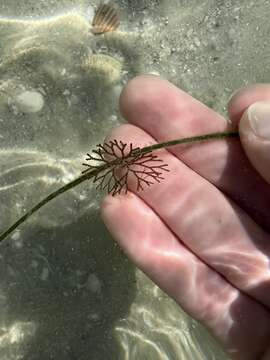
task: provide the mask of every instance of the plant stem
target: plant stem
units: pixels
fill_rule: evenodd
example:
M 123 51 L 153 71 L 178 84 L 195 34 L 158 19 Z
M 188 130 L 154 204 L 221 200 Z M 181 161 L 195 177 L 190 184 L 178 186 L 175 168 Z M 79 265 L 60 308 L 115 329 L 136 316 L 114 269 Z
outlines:
M 221 132 L 211 133 L 203 135 L 201 135 L 179 139 L 169 141 L 155 144 L 140 149 L 140 154 L 145 154 L 153 151 L 156 150 L 182 144 L 189 143 L 199 142 L 209 140 L 214 140 L 232 137 L 239 137 L 239 133 L 236 131 L 233 131 L 229 132 Z
M 68 183 L 50 194 L 38 203 L 11 226 L 4 232 L 0 236 L 0 242 L 1 242 L 20 225 L 25 222 L 28 218 L 49 202 L 58 196 L 75 187 L 85 181 L 95 177 L 96 175 L 110 167 L 116 163 L 116 160 L 113 160 L 94 169 L 90 169 L 82 175 L 74 180 Z M 139 151 L 140 154 L 146 154 L 158 149 L 171 147 L 172 146 L 188 143 L 192 143 L 210 140 L 215 140 L 234 137 L 239 137 L 239 133 L 236 131 L 232 132 L 219 132 L 196 136 L 173 140 L 165 142 L 158 143 L 153 145 L 137 149 L 139 150 L 134 149 L 134 152 Z
M 82 175 L 74 180 L 68 183 L 50 194 L 38 203 L 31 209 L 20 218 L 10 227 L 3 233 L 0 236 L 0 242 L 2 241 L 21 224 L 24 222 L 33 214 L 46 204 L 52 200 L 59 195 L 65 192 L 78 185 L 84 181 L 93 177 L 98 173 L 98 170 L 92 170 L 92 171 Z

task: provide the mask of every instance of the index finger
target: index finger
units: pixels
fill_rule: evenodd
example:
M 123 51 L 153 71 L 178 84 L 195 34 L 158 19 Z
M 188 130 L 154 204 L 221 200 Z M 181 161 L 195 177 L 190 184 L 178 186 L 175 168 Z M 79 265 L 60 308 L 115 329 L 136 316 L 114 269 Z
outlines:
M 172 84 L 156 76 L 140 76 L 130 81 L 122 93 L 120 101 L 120 109 L 124 117 L 131 123 L 143 129 L 159 142 L 183 137 L 199 135 L 212 132 L 231 130 L 231 125 L 221 116 Z M 257 222 L 266 229 L 270 229 L 270 214 L 268 210 L 270 201 L 270 187 L 253 168 L 246 156 L 239 141 L 234 139 L 229 141 L 219 141 L 172 147 L 167 149 L 196 172 L 216 186 L 231 198 Z M 251 189 L 261 189 L 257 193 Z

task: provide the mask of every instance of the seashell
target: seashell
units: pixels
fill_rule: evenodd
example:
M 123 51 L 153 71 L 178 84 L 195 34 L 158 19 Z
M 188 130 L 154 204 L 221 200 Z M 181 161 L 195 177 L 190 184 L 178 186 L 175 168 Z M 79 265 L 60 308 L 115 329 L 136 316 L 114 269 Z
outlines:
M 108 55 L 102 54 L 93 54 L 82 63 L 81 68 L 88 76 L 89 78 L 94 80 L 97 84 L 97 81 L 103 85 L 112 85 L 120 81 L 121 79 L 123 64 L 118 60 Z
M 98 8 L 93 19 L 92 24 L 91 32 L 94 34 L 101 34 L 107 32 L 113 31 L 117 29 L 120 23 L 117 11 L 114 7 L 108 4 L 100 4 Z

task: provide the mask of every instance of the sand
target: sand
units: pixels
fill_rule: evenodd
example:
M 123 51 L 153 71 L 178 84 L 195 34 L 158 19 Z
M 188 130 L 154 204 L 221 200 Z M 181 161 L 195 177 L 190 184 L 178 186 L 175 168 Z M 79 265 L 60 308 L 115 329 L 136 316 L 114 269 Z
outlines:
M 0 199 L 1 229 L 5 228 L 45 195 L 79 175 L 85 153 L 102 140 L 112 128 L 123 122 L 118 110 L 119 95 L 126 82 L 135 75 L 146 73 L 159 74 L 225 115 L 227 101 L 234 90 L 250 83 L 270 81 L 269 42 L 270 25 L 268 17 L 270 6 L 269 1 L 219 1 L 215 0 L 123 1 L 116 2 L 121 14 L 121 27 L 115 32 L 97 36 L 91 35 L 89 23 L 97 2 L 64 0 L 50 1 L 23 1 L 0 0 Z M 226 357 L 202 327 L 183 313 L 180 308 L 129 262 L 114 244 L 99 218 L 98 211 L 99 197 L 89 182 L 59 198 L 35 216 L 11 238 L 10 245 L 1 247 L 1 279 L 0 354 L 3 360 L 28 359 L 105 359 L 109 351 L 112 359 L 225 359 Z

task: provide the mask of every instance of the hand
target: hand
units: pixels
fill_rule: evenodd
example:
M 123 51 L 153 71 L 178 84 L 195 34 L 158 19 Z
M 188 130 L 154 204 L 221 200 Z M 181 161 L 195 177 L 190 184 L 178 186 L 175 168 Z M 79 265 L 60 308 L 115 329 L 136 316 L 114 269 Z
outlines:
M 165 174 L 165 180 L 139 193 L 132 189 L 127 195 L 105 198 L 102 205 L 102 216 L 109 230 L 132 261 L 173 298 L 192 316 L 206 325 L 233 359 L 253 360 L 270 358 L 270 270 L 269 266 L 270 244 L 270 186 L 252 166 L 244 152 L 239 139 L 226 139 L 173 147 L 158 153 L 169 166 L 170 172 Z M 258 85 L 241 91 L 233 97 L 229 105 L 232 126 L 221 116 L 166 81 L 153 76 L 143 76 L 131 80 L 121 95 L 120 105 L 122 114 L 131 123 L 114 129 L 110 137 L 143 146 L 150 143 L 213 132 L 235 129 L 245 111 L 240 127 L 242 143 L 250 159 L 266 180 L 270 181 L 270 151 L 264 152 L 269 146 L 270 131 L 265 126 L 263 134 L 258 130 L 258 104 L 250 105 L 261 100 L 270 101 L 270 85 Z M 249 117 L 257 120 L 257 126 L 250 126 Z M 262 139 L 256 137 L 252 129 L 257 130 Z M 266 117 L 266 105 L 264 111 Z

